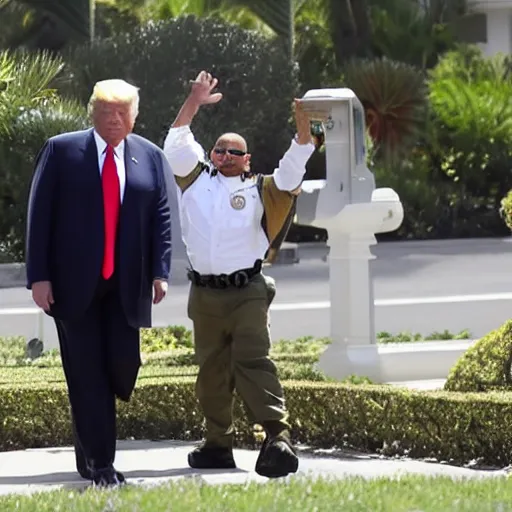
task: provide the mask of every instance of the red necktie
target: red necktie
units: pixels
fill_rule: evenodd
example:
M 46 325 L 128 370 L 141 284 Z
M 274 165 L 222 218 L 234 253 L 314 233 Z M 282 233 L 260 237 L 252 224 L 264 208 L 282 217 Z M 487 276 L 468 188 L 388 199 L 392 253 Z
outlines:
M 106 155 L 102 171 L 102 180 L 104 207 L 104 254 L 102 270 L 102 274 L 105 279 L 109 279 L 112 275 L 114 271 L 116 236 L 118 223 L 120 204 L 120 193 L 119 180 L 115 161 L 113 147 L 107 144 Z

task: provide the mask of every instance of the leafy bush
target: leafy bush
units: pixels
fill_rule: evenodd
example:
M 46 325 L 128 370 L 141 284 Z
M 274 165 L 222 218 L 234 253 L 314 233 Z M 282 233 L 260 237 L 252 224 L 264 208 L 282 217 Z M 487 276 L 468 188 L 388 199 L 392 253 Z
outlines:
M 500 205 L 500 214 L 504 221 L 507 227 L 512 231 L 512 190 L 510 190 L 505 197 L 502 198 Z
M 511 67 L 512 59 L 501 55 L 491 58 L 485 58 L 479 50 L 471 48 L 458 52 L 452 52 L 443 57 L 438 66 L 431 71 L 429 84 L 430 100 L 435 117 L 449 144 L 443 144 L 439 155 L 442 159 L 441 168 L 448 176 L 465 187 L 469 193 L 478 196 L 488 195 L 490 199 L 500 198 L 512 187 L 512 179 L 510 175 L 510 163 L 512 155 L 512 103 L 510 99 L 512 94 Z
M 377 187 L 391 187 L 397 192 L 403 205 L 404 211 L 404 219 L 399 229 L 394 232 L 377 235 L 378 240 L 401 239 L 417 239 L 444 238 L 448 237 L 453 233 L 454 227 L 452 222 L 453 211 L 450 205 L 451 198 L 456 197 L 456 186 L 434 178 L 430 158 L 427 152 L 417 148 L 400 162 L 390 163 L 379 162 L 373 169 Z
M 382 344 L 389 343 L 405 343 L 425 341 L 456 340 L 470 339 L 470 334 L 468 330 L 463 330 L 456 334 L 454 334 L 447 330 L 440 332 L 433 332 L 427 336 L 424 336 L 419 333 L 412 333 L 408 331 L 403 331 L 395 335 L 388 332 L 382 331 L 377 333 L 377 342 Z
M 512 105 L 511 56 L 486 58 L 478 48 L 471 46 L 460 46 L 457 50 L 449 52 L 441 57 L 436 67 L 429 71 L 427 83 L 430 109 L 421 138 L 401 163 L 390 165 L 377 161 L 375 173 L 378 186 L 391 186 L 398 192 L 404 205 L 404 222 L 395 234 L 380 235 L 379 239 L 400 238 L 413 239 L 440 238 L 457 238 L 483 236 L 501 236 L 509 234 L 499 212 L 501 200 L 512 187 L 511 163 L 512 159 Z
M 484 463 L 506 465 L 512 461 L 512 440 L 509 433 L 512 422 L 512 402 L 510 393 L 466 394 L 439 392 L 414 392 L 389 386 L 357 385 L 285 381 L 283 385 L 292 424 L 292 437 L 295 442 L 318 448 L 352 448 L 391 455 L 408 455 L 412 457 L 433 457 L 444 461 L 465 462 L 476 459 Z M 118 416 L 119 439 L 165 439 L 198 440 L 204 433 L 201 414 L 194 391 L 194 378 L 161 377 L 145 379 L 138 384 L 131 403 L 119 403 Z M 64 383 L 38 382 L 21 383 L 11 379 L 10 384 L 0 384 L 0 409 L 3 413 L 0 428 L 0 450 L 7 450 L 69 445 L 72 441 L 69 417 L 69 404 Z M 237 446 L 255 447 L 255 431 L 247 421 L 240 401 L 237 397 L 234 409 Z
M 289 145 L 292 132 L 290 128 L 291 103 L 297 91 L 297 73 L 293 63 L 289 61 L 281 43 L 269 40 L 238 27 L 209 19 L 199 20 L 190 16 L 146 25 L 131 32 L 119 34 L 108 40 L 98 40 L 91 45 L 78 47 L 66 57 L 69 67 L 68 79 L 61 90 L 71 97 L 77 97 L 86 102 L 96 81 L 111 77 L 123 78 L 140 88 L 140 111 L 135 131 L 160 145 L 189 90 L 188 82 L 202 69 L 207 69 L 219 79 L 219 89 L 225 95 L 222 101 L 201 111 L 194 122 L 194 132 L 205 148 L 210 148 L 221 133 L 235 130 L 246 137 L 252 156 L 253 167 L 256 171 L 271 172 Z
M 29 358 L 27 357 L 26 342 L 23 337 L 9 337 L 1 339 L 0 343 L 0 366 L 24 366 Z
M 276 342 L 272 345 L 272 352 L 275 354 L 310 354 L 317 355 L 324 350 L 331 341 L 329 338 L 315 338 L 312 336 L 306 336 L 292 340 L 285 340 L 283 339 Z
M 429 152 L 436 170 L 457 185 L 457 202 L 462 208 L 458 216 L 471 217 L 477 229 L 487 229 L 488 234 L 503 234 L 505 230 L 499 215 L 500 200 L 512 187 L 511 163 L 512 159 L 512 85 L 511 77 L 512 57 L 500 55 L 487 59 L 478 48 L 470 46 L 445 55 L 431 72 L 429 80 L 429 97 L 435 124 L 433 141 Z M 468 198 L 466 206 L 462 198 Z
M 176 325 L 163 328 L 141 329 L 141 348 L 143 363 L 147 366 L 192 366 L 197 364 L 194 352 L 192 331 L 183 326 Z M 319 360 L 319 356 L 331 342 L 330 338 L 315 338 L 310 335 L 292 340 L 281 339 L 273 343 L 270 352 L 272 359 L 278 363 L 290 363 L 294 365 L 305 365 L 311 367 Z M 28 357 L 27 352 L 27 342 L 22 336 L 13 338 L 0 338 L 0 366 L 30 366 L 44 368 L 60 367 L 61 363 L 58 349 L 47 351 L 42 354 Z M 377 332 L 377 343 L 393 343 L 416 342 L 434 340 L 469 339 L 470 333 L 466 330 L 454 334 L 446 330 L 442 332 L 434 332 L 426 336 L 405 331 L 394 334 L 387 332 Z
M 46 53 L 17 53 L 1 52 L 0 57 L 0 166 L 0 263 L 12 261 L 24 262 L 25 225 L 28 191 L 36 157 L 46 139 L 61 132 L 86 128 L 87 123 L 85 109 L 71 100 L 62 100 L 51 86 L 65 65 L 60 57 L 53 57 Z
M 497 389 L 512 389 L 512 320 L 509 320 L 499 328 L 492 331 L 472 345 L 456 363 L 449 373 L 444 389 L 451 391 L 479 392 Z
M 189 348 L 193 348 L 192 332 L 183 326 L 169 326 L 171 327 L 143 329 L 141 331 L 141 351 L 145 353 L 158 352 L 166 351 L 172 349 Z

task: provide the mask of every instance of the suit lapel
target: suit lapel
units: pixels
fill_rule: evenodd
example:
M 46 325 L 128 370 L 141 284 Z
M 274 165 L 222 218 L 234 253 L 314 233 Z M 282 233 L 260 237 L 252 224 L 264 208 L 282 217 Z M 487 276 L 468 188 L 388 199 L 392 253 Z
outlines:
M 100 201 L 103 205 L 102 190 L 102 186 L 99 166 L 98 157 L 98 151 L 94 136 L 93 129 L 90 129 L 85 140 L 85 146 L 83 146 L 85 167 L 84 171 L 90 174 L 90 179 L 96 184 L 95 191 L 97 191 L 95 199 Z
M 136 153 L 134 145 L 130 143 L 129 136 L 125 140 L 124 156 L 125 170 L 125 188 L 122 206 L 122 211 L 126 211 L 130 208 L 130 204 L 132 200 L 133 177 L 136 170 L 137 163 L 138 161 L 134 153 Z
M 99 165 L 98 160 L 98 151 L 95 140 L 93 131 L 92 129 L 87 132 L 85 141 L 85 145 L 83 149 L 87 168 L 91 170 L 98 179 L 100 181 Z

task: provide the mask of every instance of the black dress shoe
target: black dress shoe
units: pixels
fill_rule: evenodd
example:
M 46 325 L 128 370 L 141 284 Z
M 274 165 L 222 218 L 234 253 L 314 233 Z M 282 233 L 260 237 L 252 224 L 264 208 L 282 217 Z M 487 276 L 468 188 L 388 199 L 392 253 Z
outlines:
M 299 463 L 298 458 L 291 444 L 287 438 L 275 437 L 267 437 L 262 446 L 256 463 L 255 470 L 258 475 L 270 478 L 277 478 L 287 476 L 288 474 L 297 472 Z
M 91 471 L 93 483 L 94 487 L 114 487 L 122 485 L 125 483 L 125 478 L 123 474 L 117 471 L 112 467 L 102 468 L 104 469 L 95 470 Z
M 203 446 L 197 448 L 188 454 L 188 463 L 191 468 L 202 469 L 234 469 L 236 466 L 233 456 L 232 450 L 229 448 L 203 445 Z
M 87 467 L 77 466 L 78 473 L 79 473 L 81 477 L 87 480 L 93 480 L 93 471 Z M 122 483 L 125 482 L 125 478 L 123 474 L 115 469 L 118 480 Z

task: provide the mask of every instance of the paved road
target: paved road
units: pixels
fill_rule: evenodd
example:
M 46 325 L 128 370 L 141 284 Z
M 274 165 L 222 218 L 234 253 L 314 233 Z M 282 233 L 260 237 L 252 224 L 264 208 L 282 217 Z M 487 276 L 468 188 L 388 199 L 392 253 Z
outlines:
M 188 467 L 186 461 L 187 453 L 197 444 L 174 441 L 119 441 L 116 459 L 116 467 L 123 472 L 130 483 L 147 487 L 183 478 L 192 477 L 206 484 L 244 484 L 252 482 L 264 484 L 270 480 L 255 474 L 254 467 L 258 454 L 257 450 L 234 450 L 237 468 L 233 470 L 195 470 Z M 287 478 L 294 479 L 306 476 L 314 478 L 341 479 L 349 477 L 380 478 L 397 478 L 403 475 L 443 476 L 454 478 L 490 478 L 505 477 L 508 473 L 506 469 L 472 469 L 410 459 L 387 459 L 373 455 L 350 452 L 312 453 L 300 451 L 300 464 L 298 473 Z M 90 486 L 90 482 L 81 479 L 76 472 L 73 452 L 70 447 L 52 448 L 5 452 L 0 453 L 0 495 L 11 494 L 24 494 L 61 489 L 80 491 Z
M 374 278 L 376 313 L 376 330 L 394 332 L 405 330 L 428 334 L 435 330 L 456 330 L 469 329 L 474 337 L 478 337 L 495 328 L 512 316 L 512 238 L 452 241 L 381 243 L 374 250 L 377 257 L 371 264 Z M 324 249 L 302 251 L 300 264 L 277 266 L 267 271 L 277 280 L 278 290 L 272 313 L 273 338 L 294 338 L 305 335 L 329 336 L 329 264 L 321 260 Z M 182 277 L 177 277 L 171 286 L 169 297 L 155 309 L 154 319 L 157 324 L 180 324 L 191 326 L 186 316 L 186 300 L 188 285 Z M 32 305 L 27 291 L 23 289 L 0 289 L 0 309 Z M 14 330 L 33 328 L 35 322 L 23 317 L 0 316 L 0 334 L 10 333 Z

